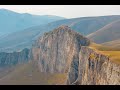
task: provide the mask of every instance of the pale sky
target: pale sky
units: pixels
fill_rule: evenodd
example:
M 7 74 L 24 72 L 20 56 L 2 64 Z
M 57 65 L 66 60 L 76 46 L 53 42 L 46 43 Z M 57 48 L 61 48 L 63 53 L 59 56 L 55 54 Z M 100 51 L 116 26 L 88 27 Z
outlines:
M 0 8 L 8 9 L 16 12 L 23 13 L 27 13 L 39 15 L 55 15 L 64 17 L 69 18 L 83 17 L 90 16 L 97 16 L 112 15 L 120 15 L 120 5 L 0 5 Z

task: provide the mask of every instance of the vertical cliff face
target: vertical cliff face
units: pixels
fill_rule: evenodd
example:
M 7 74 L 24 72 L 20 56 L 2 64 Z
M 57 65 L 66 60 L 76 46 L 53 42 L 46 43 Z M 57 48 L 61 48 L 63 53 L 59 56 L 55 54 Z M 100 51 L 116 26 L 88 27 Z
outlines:
M 82 46 L 86 46 L 90 44 L 88 43 L 90 43 L 88 39 L 84 37 L 80 34 L 76 32 L 71 30 L 68 26 L 61 26 L 57 28 L 51 32 L 46 33 L 41 37 L 37 40 L 33 46 L 32 51 L 34 62 L 35 60 L 38 64 L 38 66 L 41 72 L 45 72 L 56 73 L 54 72 L 63 73 L 68 72 L 69 68 L 70 64 L 71 66 L 71 61 L 78 61 L 79 59 L 79 54 L 81 47 Z M 76 73 L 75 71 L 74 73 Z M 74 66 L 74 63 L 73 64 Z
M 81 50 L 79 54 L 79 61 L 75 62 L 77 63 L 75 66 L 74 64 L 74 68 L 78 67 L 78 72 L 77 70 L 78 75 L 77 79 L 73 82 L 72 78 L 70 78 L 71 73 L 72 73 L 74 72 L 69 72 L 68 79 L 68 83 L 66 84 L 70 84 L 85 85 L 110 85 L 108 84 L 112 85 L 116 85 L 120 84 L 120 65 L 114 63 L 110 61 L 109 57 L 108 57 L 97 52 L 92 49 L 91 49 L 87 47 L 81 47 Z M 79 63 L 79 65 L 77 64 Z
M 8 53 L 4 52 L 0 52 L 0 67 L 7 66 L 15 65 L 20 63 L 24 63 L 28 61 L 29 59 L 30 61 L 29 52 L 31 50 L 27 49 L 23 49 L 22 51 L 18 52 L 14 52 Z

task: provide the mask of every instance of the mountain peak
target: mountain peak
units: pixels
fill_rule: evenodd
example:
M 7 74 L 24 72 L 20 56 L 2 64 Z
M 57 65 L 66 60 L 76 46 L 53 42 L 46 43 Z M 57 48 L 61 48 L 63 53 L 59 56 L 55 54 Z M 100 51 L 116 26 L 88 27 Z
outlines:
M 57 28 L 59 29 L 70 29 L 70 27 L 66 25 L 62 25 Z
M 84 37 L 81 33 L 77 32 L 74 30 L 72 30 L 69 26 L 65 25 L 62 25 L 54 29 L 52 33 L 59 33 L 59 32 L 63 34 L 64 32 L 68 32 L 71 36 L 71 34 L 76 35 L 81 35 L 79 36 Z
M 2 8 L 1 10 L 0 8 L 0 12 L 5 13 L 16 13 L 17 15 L 17 12 L 14 12 L 14 11 Z
M 81 34 L 71 29 L 69 26 L 65 25 L 62 25 L 58 27 L 53 30 L 54 31 L 47 32 L 43 35 L 47 36 L 45 35 L 57 34 L 64 35 L 62 34 L 69 33 L 70 35 L 74 35 L 77 34 L 83 36 Z
M 69 26 L 65 25 L 62 25 L 58 27 L 53 31 L 71 31 L 71 28 Z

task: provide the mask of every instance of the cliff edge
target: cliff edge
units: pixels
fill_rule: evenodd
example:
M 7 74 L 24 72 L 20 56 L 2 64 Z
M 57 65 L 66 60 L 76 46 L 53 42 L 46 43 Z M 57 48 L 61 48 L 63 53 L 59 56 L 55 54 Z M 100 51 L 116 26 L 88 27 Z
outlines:
M 112 62 L 111 61 L 109 57 L 102 54 L 97 51 L 94 50 L 88 47 L 81 46 L 81 50 L 79 54 L 79 61 L 75 63 L 78 63 L 74 65 L 74 68 L 78 67 L 78 77 L 75 78 L 77 78 L 76 81 L 72 82 L 72 79 L 70 75 L 72 75 L 73 71 L 71 72 L 69 72 L 67 84 L 88 85 L 120 85 L 120 65 Z

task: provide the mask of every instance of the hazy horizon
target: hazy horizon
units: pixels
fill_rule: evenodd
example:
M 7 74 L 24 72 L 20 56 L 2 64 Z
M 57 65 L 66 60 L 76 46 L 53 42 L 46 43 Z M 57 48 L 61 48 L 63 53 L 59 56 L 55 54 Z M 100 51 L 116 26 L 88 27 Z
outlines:
M 5 9 L 20 13 L 27 13 L 37 15 L 52 15 L 59 16 L 67 18 L 71 18 L 84 17 L 101 16 L 114 15 L 120 15 L 120 6 L 118 5 L 0 5 L 0 9 Z

